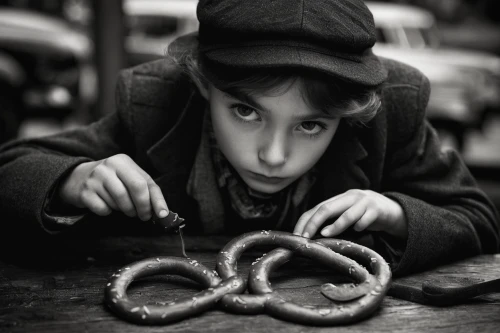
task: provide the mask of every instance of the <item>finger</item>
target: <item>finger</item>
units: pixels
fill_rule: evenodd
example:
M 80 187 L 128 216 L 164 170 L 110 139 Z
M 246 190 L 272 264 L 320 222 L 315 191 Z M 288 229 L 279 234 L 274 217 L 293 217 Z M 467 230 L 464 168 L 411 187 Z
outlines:
M 127 189 L 120 179 L 114 174 L 106 178 L 104 182 L 104 187 L 111 196 L 118 207 L 123 213 L 130 217 L 136 216 L 136 210 Z
M 154 214 L 160 218 L 164 218 L 169 214 L 169 210 L 165 199 L 160 188 L 151 177 L 150 175 L 137 165 L 137 169 L 140 174 L 146 179 L 148 186 L 150 195 L 150 199 Z
M 322 206 L 320 205 L 328 204 L 336 200 L 344 195 L 346 193 L 341 193 L 343 194 L 338 195 L 320 203 L 308 211 L 302 214 L 302 215 L 297 222 L 295 226 L 294 231 L 293 233 L 297 235 L 301 235 L 307 238 L 311 237 L 310 236 L 309 234 L 304 234 L 304 230 L 306 226 L 312 215 L 316 213 L 316 211 Z
M 331 237 L 339 234 L 346 230 L 350 226 L 355 223 L 358 222 L 366 211 L 367 207 L 364 201 L 360 201 L 352 206 L 343 213 L 340 216 L 334 223 L 327 227 L 322 230 L 321 233 L 324 237 Z
M 153 181 L 149 185 L 149 187 L 151 202 L 153 209 L 154 213 L 160 218 L 164 218 L 165 217 L 169 214 L 169 210 L 166 202 L 162 193 L 161 188 Z
M 144 221 L 151 219 L 151 204 L 149 190 L 147 182 L 141 174 L 134 166 L 130 168 L 123 168 L 116 171 L 118 177 L 123 183 L 127 189 L 130 196 L 137 212 L 139 218 Z
M 305 226 L 310 217 L 316 212 L 317 208 L 316 206 L 308 211 L 302 214 L 295 226 L 293 233 L 296 235 L 303 236 L 309 238 L 309 235 L 303 235 Z
M 117 211 L 120 210 L 117 204 L 109 193 L 104 186 L 105 185 L 100 185 L 95 191 L 100 198 L 112 209 Z
M 355 231 L 359 232 L 364 230 L 374 223 L 378 217 L 378 215 L 376 211 L 372 209 L 367 209 L 363 216 L 359 219 L 357 223 L 355 223 L 353 227 Z
M 100 216 L 104 216 L 109 215 L 112 211 L 112 210 L 95 192 L 89 191 L 83 191 L 81 197 L 82 203 L 91 211 L 96 214 Z
M 324 224 L 326 220 L 336 217 L 340 215 L 347 210 L 353 205 L 355 204 L 356 198 L 353 196 L 345 195 L 335 200 L 326 202 L 320 206 L 307 222 L 303 235 L 309 234 L 311 237 L 315 235 L 318 229 Z

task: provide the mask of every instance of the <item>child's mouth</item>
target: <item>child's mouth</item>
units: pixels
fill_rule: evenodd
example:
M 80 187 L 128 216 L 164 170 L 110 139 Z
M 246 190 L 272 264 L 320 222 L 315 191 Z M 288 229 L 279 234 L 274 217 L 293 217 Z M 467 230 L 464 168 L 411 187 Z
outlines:
M 282 182 L 287 178 L 277 177 L 270 177 L 260 174 L 252 172 L 250 172 L 251 176 L 256 180 L 272 184 L 277 184 Z

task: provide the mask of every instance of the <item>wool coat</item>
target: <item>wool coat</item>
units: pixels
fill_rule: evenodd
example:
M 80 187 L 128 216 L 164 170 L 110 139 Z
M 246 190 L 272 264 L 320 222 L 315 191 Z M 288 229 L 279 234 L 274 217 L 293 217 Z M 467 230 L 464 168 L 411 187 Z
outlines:
M 393 272 L 397 275 L 423 270 L 443 263 L 483 253 L 496 253 L 499 249 L 499 232 L 498 217 L 494 207 L 477 185 L 460 156 L 451 149 L 442 149 L 435 131 L 424 117 L 430 91 L 428 79 L 416 69 L 393 60 L 381 59 L 388 72 L 388 79 L 380 88 L 382 103 L 380 111 L 366 126 L 353 126 L 342 120 L 330 145 L 318 164 L 320 174 L 313 188 L 309 207 L 351 189 L 369 189 L 386 195 L 401 205 L 408 221 L 408 240 L 401 243 L 380 232 L 366 232 L 375 239 L 376 249 L 390 261 Z M 184 73 L 167 60 L 159 60 L 122 71 L 117 81 L 116 110 L 88 126 L 46 137 L 13 141 L 0 148 L 0 208 L 3 215 L 4 234 L 13 233 L 7 237 L 15 237 L 15 232 L 61 234 L 77 229 L 80 222 L 70 227 L 55 223 L 51 215 L 59 215 L 59 222 L 79 214 L 47 205 L 60 179 L 82 162 L 103 159 L 116 154 L 127 154 L 153 178 L 161 188 L 170 208 L 188 221 L 187 230 L 208 235 L 223 232 L 223 223 L 203 226 L 198 215 L 198 203 L 187 194 L 186 187 L 200 142 L 203 114 L 207 103 Z M 106 223 L 96 217 L 101 224 L 87 224 L 96 229 L 103 228 Z M 136 228 L 146 228 L 144 223 L 135 223 Z M 218 212 L 223 220 L 225 212 Z M 358 234 L 351 230 L 345 233 Z

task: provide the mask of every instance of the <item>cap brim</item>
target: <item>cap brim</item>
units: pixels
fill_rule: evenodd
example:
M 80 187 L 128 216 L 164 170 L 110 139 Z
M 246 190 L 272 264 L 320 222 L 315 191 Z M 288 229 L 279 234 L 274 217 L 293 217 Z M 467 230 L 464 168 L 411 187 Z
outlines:
M 244 69 L 289 67 L 302 68 L 309 68 L 338 78 L 349 82 L 366 86 L 377 86 L 384 82 L 387 76 L 387 71 L 377 56 L 373 54 L 371 50 L 367 50 L 363 56 L 356 60 L 342 58 L 309 50 L 280 45 L 272 46 L 261 46 L 220 48 L 204 51 L 203 55 L 209 60 L 214 63 L 232 68 Z M 198 36 L 196 32 L 179 37 L 169 45 L 169 52 L 175 54 L 183 54 L 192 49 L 198 47 Z

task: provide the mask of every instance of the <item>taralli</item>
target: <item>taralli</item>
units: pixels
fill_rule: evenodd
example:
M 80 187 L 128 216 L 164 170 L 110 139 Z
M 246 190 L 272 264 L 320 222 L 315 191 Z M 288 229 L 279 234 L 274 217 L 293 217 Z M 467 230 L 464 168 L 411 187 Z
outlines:
M 218 301 L 224 310 L 244 314 L 266 313 L 281 319 L 311 325 L 338 325 L 362 320 L 372 314 L 380 305 L 391 283 L 391 272 L 388 265 L 382 257 L 372 250 L 363 246 L 342 240 L 330 239 L 311 240 L 285 232 L 274 231 L 249 232 L 230 241 L 217 256 L 216 271 L 212 271 L 196 261 L 188 258 L 172 257 L 162 257 L 146 259 L 120 269 L 111 276 L 105 291 L 105 304 L 120 318 L 139 324 L 159 325 L 178 321 L 201 313 L 215 306 Z M 270 287 L 269 274 L 292 258 L 296 254 L 315 260 L 354 281 L 354 283 L 336 285 L 324 284 L 321 289 L 323 295 L 335 302 L 330 306 L 314 306 L 300 305 L 286 300 Z M 131 282 L 138 278 L 163 273 L 180 275 L 198 282 L 206 289 L 194 295 L 159 305 L 138 304 L 127 297 L 126 290 Z M 237 273 L 237 261 L 244 251 L 256 245 L 274 245 L 278 247 L 253 263 L 247 281 Z M 249 294 L 243 294 L 248 284 Z M 370 267 L 371 273 L 362 266 Z
M 335 252 L 355 260 L 365 267 L 370 267 L 377 280 L 379 285 L 382 289 L 380 292 L 384 297 L 391 286 L 391 282 L 392 274 L 389 266 L 383 257 L 371 249 L 349 241 L 334 239 L 330 238 L 317 239 L 316 242 L 323 244 Z M 334 295 L 338 295 L 342 291 L 350 293 L 352 286 L 349 284 L 345 284 L 334 286 L 330 284 L 326 284 L 322 286 L 322 294 L 333 300 L 336 299 Z M 373 294 L 374 290 L 368 291 Z M 334 292 L 330 291 L 334 288 Z
M 370 249 L 354 243 L 333 239 L 312 240 L 282 232 L 264 231 L 245 234 L 233 240 L 220 252 L 217 262 L 217 270 L 223 279 L 231 278 L 237 276 L 236 267 L 237 260 L 246 249 L 256 245 L 276 245 L 282 247 L 268 253 L 254 263 L 248 278 L 249 295 L 225 295 L 221 300 L 222 308 L 238 313 L 246 313 L 255 314 L 264 312 L 284 320 L 313 325 L 331 325 L 344 324 L 358 321 L 370 315 L 378 308 L 390 285 L 391 279 L 391 272 L 388 265 L 382 257 Z M 355 280 L 357 284 L 352 283 L 336 286 L 326 283 L 322 288 L 322 293 L 329 298 L 342 304 L 335 304 L 331 306 L 303 306 L 285 300 L 276 292 L 272 290 L 269 281 L 269 273 L 290 260 L 293 254 L 298 254 L 320 262 L 332 268 L 336 271 Z M 374 276 L 355 261 L 349 258 L 359 260 L 364 264 L 371 267 Z
M 105 303 L 116 315 L 125 320 L 139 324 L 154 325 L 160 325 L 178 321 L 202 313 L 215 306 L 216 302 L 224 295 L 230 293 L 242 293 L 246 288 L 244 280 L 238 277 L 222 281 L 215 272 L 194 260 L 188 258 L 172 257 L 159 257 L 142 260 L 120 269 L 112 275 L 107 284 L 105 291 Z M 126 292 L 130 283 L 136 279 L 162 273 L 166 273 L 178 275 L 194 280 L 207 289 L 188 297 L 182 298 L 166 304 L 154 305 L 139 304 L 129 299 Z

